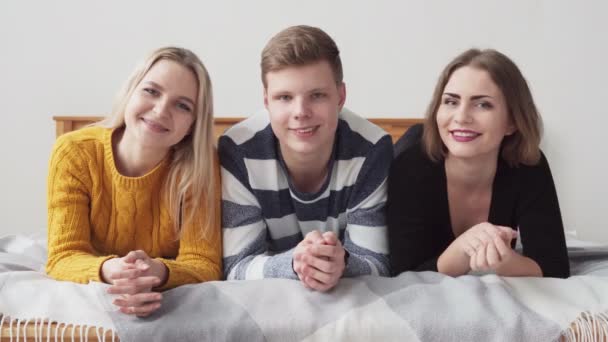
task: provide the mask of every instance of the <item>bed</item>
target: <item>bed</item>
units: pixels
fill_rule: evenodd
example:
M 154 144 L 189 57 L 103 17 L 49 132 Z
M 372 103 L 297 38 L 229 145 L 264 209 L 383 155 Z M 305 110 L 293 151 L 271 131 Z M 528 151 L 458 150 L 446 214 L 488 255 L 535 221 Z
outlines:
M 504 331 L 520 330 L 540 337 L 541 325 L 531 326 L 521 318 L 549 317 L 561 323 L 561 339 L 583 341 L 608 340 L 608 249 L 571 238 L 568 242 L 572 252 L 573 274 L 579 275 L 568 280 L 534 279 L 502 279 L 493 275 L 448 279 L 430 272 L 419 274 L 409 273 L 393 279 L 368 277 L 345 281 L 328 297 L 308 292 L 292 281 L 215 282 L 172 290 L 167 297 L 173 305 L 163 305 L 173 312 L 163 317 L 177 320 L 176 324 L 158 324 L 159 316 L 144 320 L 122 316 L 110 305 L 111 299 L 104 292 L 104 284 L 94 283 L 83 285 L 51 280 L 43 274 L 46 252 L 45 236 L 0 237 L 0 315 L 0 341 L 96 340 L 117 341 L 119 333 L 125 341 L 156 339 L 161 340 L 255 340 L 259 338 L 266 341 L 347 339 L 364 340 L 384 334 L 382 340 L 401 339 L 437 340 L 439 329 L 429 329 L 412 317 L 406 317 L 411 311 L 385 308 L 410 297 L 412 291 L 400 293 L 396 288 L 413 289 L 422 285 L 441 291 L 443 284 L 463 287 L 463 292 L 481 288 L 485 293 L 500 290 L 508 295 L 502 299 L 521 310 L 510 321 L 500 317 L 499 310 L 490 311 L 486 316 L 496 314 L 495 320 L 513 328 Z M 284 296 L 296 296 L 307 299 L 300 304 L 310 315 L 283 322 L 284 310 L 268 310 L 255 304 L 261 300 L 273 301 L 268 293 Z M 83 116 L 55 116 L 57 136 L 98 121 L 101 117 Z M 389 133 L 395 142 L 412 124 L 420 123 L 422 119 L 370 119 Z M 199 294 L 206 305 L 217 306 L 217 312 L 228 326 L 219 330 L 213 315 L 189 306 Z M 197 316 L 200 321 L 215 325 L 197 324 L 190 332 L 204 329 L 193 335 L 182 335 L 187 329 L 178 328 L 183 318 Z M 216 118 L 214 129 L 216 136 L 243 118 Z M 461 332 L 470 338 L 482 339 L 484 335 L 472 335 L 460 325 L 449 331 L 452 341 Z M 335 319 L 314 310 L 320 297 L 327 309 L 339 317 Z M 342 293 L 358 293 L 356 298 L 371 298 L 367 302 Z M 504 338 L 497 330 L 493 332 L 496 341 Z M 271 318 L 280 320 L 280 324 L 268 324 Z M 495 294 L 484 300 L 495 300 L 501 295 Z M 420 296 L 416 296 L 410 303 L 420 303 Z M 409 326 L 408 330 L 397 330 L 396 326 Z M 549 333 L 552 322 L 544 326 Z M 265 293 L 256 297 L 260 289 Z M 547 289 L 554 291 L 554 299 Z M 375 324 L 380 317 L 383 323 Z
M 35 340 L 34 336 L 40 340 L 49 338 L 54 339 L 57 332 L 60 336 L 62 331 L 65 339 L 71 339 L 72 335 L 76 339 L 85 338 L 95 340 L 102 335 L 99 330 L 91 329 L 85 333 L 70 326 L 59 325 L 56 323 L 43 323 L 44 329 L 40 329 L 38 325 L 34 326 L 30 325 L 25 327 L 23 322 L 20 323 L 20 328 L 16 325 L 10 325 L 9 322 L 3 322 L 0 328 L 0 342 L 11 341 L 11 336 L 16 339 L 18 337 L 23 338 L 24 332 L 28 339 Z M 55 123 L 57 137 L 61 135 L 83 127 L 89 125 L 102 119 L 102 116 L 53 116 Z M 376 118 L 370 120 L 381 127 L 391 135 L 394 142 L 411 126 L 422 121 L 421 119 Z M 214 129 L 215 137 L 218 138 L 227 128 L 244 119 L 243 117 L 219 117 L 214 119 Z M 104 336 L 111 339 L 111 331 L 107 331 Z M 40 335 L 36 331 L 36 327 L 40 330 Z
M 391 136 L 394 143 L 409 127 L 415 124 L 421 123 L 423 119 L 415 118 L 371 118 L 370 121 L 384 129 Z M 80 128 L 100 120 L 104 117 L 96 116 L 54 116 L 53 119 L 56 123 L 56 136 L 59 136 L 63 134 Z M 216 117 L 214 120 L 214 129 L 215 137 L 217 138 L 228 128 L 244 119 L 243 117 Z

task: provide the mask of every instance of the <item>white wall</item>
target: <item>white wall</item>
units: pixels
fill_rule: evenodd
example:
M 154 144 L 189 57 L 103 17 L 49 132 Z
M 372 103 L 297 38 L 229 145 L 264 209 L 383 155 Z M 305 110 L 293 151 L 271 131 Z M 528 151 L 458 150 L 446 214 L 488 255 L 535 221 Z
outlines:
M 3 132 L 0 136 L 1 161 L 0 194 L 0 235 L 46 230 L 46 198 L 45 185 L 49 153 L 54 139 L 53 115 L 100 115 L 108 112 L 114 95 L 137 61 L 152 49 L 169 44 L 184 46 L 198 53 L 210 71 L 214 85 L 217 116 L 245 116 L 262 106 L 262 90 L 259 75 L 259 54 L 266 41 L 279 30 L 294 24 L 307 24 L 321 27 L 334 37 L 342 53 L 348 92 L 347 107 L 368 117 L 421 117 L 440 71 L 456 54 L 471 46 L 496 48 L 513 58 L 527 77 L 544 118 L 546 128 L 543 146 L 552 166 L 567 230 L 577 230 L 581 238 L 608 243 L 608 225 L 603 221 L 608 208 L 604 196 L 608 192 L 604 141 L 608 124 L 608 86 L 608 22 L 605 18 L 608 6 L 606 1 L 448 1 L 289 1 L 285 0 L 253 1 L 6 1 L 0 2 L 0 100 Z

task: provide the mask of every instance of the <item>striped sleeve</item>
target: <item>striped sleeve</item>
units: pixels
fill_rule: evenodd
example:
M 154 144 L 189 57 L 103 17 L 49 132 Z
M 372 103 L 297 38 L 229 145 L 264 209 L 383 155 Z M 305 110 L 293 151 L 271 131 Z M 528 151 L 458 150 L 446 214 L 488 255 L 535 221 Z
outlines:
M 350 255 L 345 271 L 344 276 L 349 277 L 364 275 L 374 275 L 389 276 L 388 246 L 387 231 L 385 216 L 385 209 L 387 189 L 387 178 L 393 152 L 391 138 L 385 134 L 368 152 L 358 175 L 350 197 L 347 213 L 347 223 L 345 231 L 343 245 Z
M 263 216 L 261 205 L 251 190 L 244 158 L 235 142 L 227 136 L 221 136 L 218 147 L 222 168 L 222 217 L 224 277 L 229 280 L 244 280 L 268 278 L 285 278 L 298 279 L 292 268 L 292 249 L 276 254 L 270 254 L 269 245 L 268 227 Z

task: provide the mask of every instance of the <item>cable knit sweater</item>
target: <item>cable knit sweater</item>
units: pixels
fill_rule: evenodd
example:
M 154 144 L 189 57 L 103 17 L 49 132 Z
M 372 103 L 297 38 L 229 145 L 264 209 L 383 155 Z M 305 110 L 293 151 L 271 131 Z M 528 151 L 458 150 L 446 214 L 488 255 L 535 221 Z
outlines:
M 100 127 L 90 127 L 66 134 L 57 139 L 50 159 L 48 182 L 48 250 L 47 273 L 53 278 L 83 283 L 100 280 L 101 263 L 111 258 L 123 256 L 130 251 L 140 249 L 165 264 L 169 272 L 167 281 L 163 288 L 170 288 L 184 284 L 221 279 L 221 260 L 220 209 L 221 187 L 217 187 L 215 199 L 217 219 L 213 227 L 201 227 L 205 208 L 199 208 L 193 225 L 182 228 L 182 234 L 178 241 L 168 209 L 161 197 L 164 181 L 169 169 L 170 158 L 166 158 L 147 174 L 140 177 L 124 177 L 116 170 L 111 142 L 112 130 Z M 203 237 L 201 230 L 207 232 Z

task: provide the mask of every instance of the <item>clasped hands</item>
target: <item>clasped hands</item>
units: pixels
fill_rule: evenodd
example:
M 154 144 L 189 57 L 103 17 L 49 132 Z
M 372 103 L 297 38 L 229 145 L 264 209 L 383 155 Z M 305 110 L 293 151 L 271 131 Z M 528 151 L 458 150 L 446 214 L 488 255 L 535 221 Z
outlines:
M 518 236 L 517 232 L 509 227 L 494 225 L 487 222 L 483 222 L 472 227 L 458 237 L 458 243 L 461 249 L 469 258 L 469 266 L 472 271 L 495 271 L 502 266 L 508 263 L 516 252 L 511 247 L 511 241 Z
M 120 295 L 112 302 L 119 307 L 121 312 L 142 317 L 148 316 L 159 308 L 161 304 L 162 296 L 160 292 L 153 291 L 153 288 L 160 286 L 165 283 L 168 274 L 168 270 L 162 262 L 151 258 L 142 250 L 132 251 L 123 257 L 108 259 L 102 264 L 101 273 L 102 280 L 111 285 L 108 289 L 108 293 Z
M 293 254 L 293 269 L 304 286 L 310 289 L 324 292 L 330 290 L 336 285 L 343 274 L 345 269 L 345 256 L 346 252 L 341 243 L 334 232 L 326 232 L 322 234 L 316 230 L 307 234 L 301 242 L 296 247 Z

